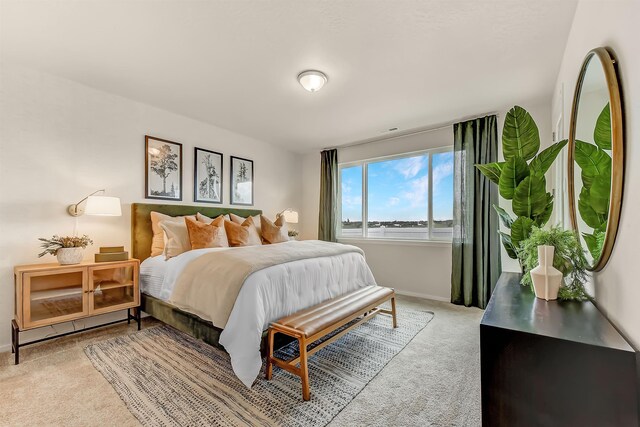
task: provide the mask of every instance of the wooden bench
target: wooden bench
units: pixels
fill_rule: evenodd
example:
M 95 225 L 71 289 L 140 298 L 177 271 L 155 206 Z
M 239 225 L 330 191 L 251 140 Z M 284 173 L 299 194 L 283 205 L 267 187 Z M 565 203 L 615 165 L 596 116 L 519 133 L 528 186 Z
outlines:
M 272 378 L 273 364 L 301 377 L 303 399 L 307 402 L 310 398 L 310 392 L 308 370 L 308 357 L 339 338 L 360 324 L 371 319 L 378 313 L 391 314 L 393 327 L 397 327 L 395 299 L 395 293 L 393 289 L 377 286 L 368 286 L 332 299 L 284 318 L 272 323 L 268 331 L 268 348 L 266 372 L 267 381 Z M 274 357 L 274 336 L 277 332 L 298 339 L 300 351 L 299 357 L 287 361 Z M 307 349 L 307 346 L 324 337 L 359 317 L 360 319 L 326 340 L 311 349 Z M 390 300 L 391 304 L 391 310 L 379 308 L 381 304 Z

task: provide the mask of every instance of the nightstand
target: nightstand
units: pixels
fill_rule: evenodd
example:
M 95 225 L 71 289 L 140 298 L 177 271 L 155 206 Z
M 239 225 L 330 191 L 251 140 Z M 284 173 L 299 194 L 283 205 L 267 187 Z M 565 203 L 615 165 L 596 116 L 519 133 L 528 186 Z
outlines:
M 43 264 L 22 265 L 14 267 L 15 293 L 15 316 L 12 322 L 12 350 L 15 355 L 15 363 L 19 364 L 19 349 L 24 346 L 63 336 L 125 321 L 129 323 L 133 320 L 137 321 L 138 330 L 140 329 L 139 260 L 131 259 L 126 261 L 108 262 L 85 262 L 73 265 Z M 126 309 L 127 318 L 21 344 L 19 332 Z M 134 309 L 133 316 L 130 309 Z

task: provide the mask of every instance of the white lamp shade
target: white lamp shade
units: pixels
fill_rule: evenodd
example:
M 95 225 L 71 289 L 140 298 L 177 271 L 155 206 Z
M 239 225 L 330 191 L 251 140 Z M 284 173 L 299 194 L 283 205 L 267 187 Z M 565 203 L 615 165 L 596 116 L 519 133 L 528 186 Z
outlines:
M 122 216 L 120 199 L 118 197 L 100 196 L 89 196 L 86 203 L 85 214 L 89 215 L 108 216 Z
M 296 224 L 299 220 L 298 216 L 298 212 L 290 210 L 288 210 L 283 213 L 285 221 L 288 223 Z
M 298 82 L 302 85 L 304 89 L 310 92 L 315 92 L 321 89 L 327 81 L 327 78 L 325 74 L 319 71 L 311 70 L 300 73 L 298 77 Z

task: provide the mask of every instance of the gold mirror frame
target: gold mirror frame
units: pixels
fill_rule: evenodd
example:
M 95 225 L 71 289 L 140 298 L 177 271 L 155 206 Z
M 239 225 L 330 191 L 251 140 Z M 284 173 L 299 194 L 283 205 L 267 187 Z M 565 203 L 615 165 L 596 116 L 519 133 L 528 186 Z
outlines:
M 574 154 L 576 134 L 576 126 L 579 100 L 586 72 L 589 65 L 594 56 L 598 58 L 603 69 L 609 94 L 612 134 L 612 176 L 610 202 L 605 239 L 602 252 L 599 259 L 594 259 L 593 264 L 588 270 L 593 271 L 601 271 L 607 263 L 611 255 L 617 233 L 621 208 L 622 199 L 624 168 L 624 137 L 622 100 L 617 75 L 617 62 L 612 52 L 603 46 L 592 50 L 587 54 L 583 62 L 575 89 L 572 107 L 569 136 L 568 161 L 568 186 L 569 210 L 572 229 L 579 234 L 576 210 L 575 188 L 574 181 Z M 579 235 L 577 240 L 582 244 Z

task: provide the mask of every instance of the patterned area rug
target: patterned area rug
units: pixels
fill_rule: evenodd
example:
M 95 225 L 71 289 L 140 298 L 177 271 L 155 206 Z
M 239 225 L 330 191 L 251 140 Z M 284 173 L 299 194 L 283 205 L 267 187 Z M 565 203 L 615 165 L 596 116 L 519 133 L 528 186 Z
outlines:
M 325 426 L 372 380 L 394 356 L 400 352 L 433 317 L 433 313 L 402 308 L 398 314 L 398 329 L 391 328 L 391 317 L 380 315 L 354 329 L 338 340 L 309 358 L 311 401 L 302 401 L 300 378 L 275 367 L 272 381 L 266 381 L 262 372 L 251 389 L 247 389 L 233 374 L 228 354 L 167 326 L 160 326 L 88 346 L 84 351 L 96 368 L 114 388 L 134 416 L 145 426 L 182 426 L 191 425 L 232 426 Z M 283 357 L 297 355 L 297 342 L 281 348 L 276 356 Z

